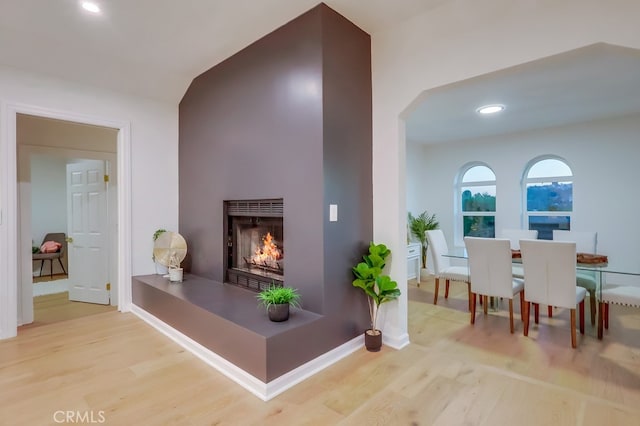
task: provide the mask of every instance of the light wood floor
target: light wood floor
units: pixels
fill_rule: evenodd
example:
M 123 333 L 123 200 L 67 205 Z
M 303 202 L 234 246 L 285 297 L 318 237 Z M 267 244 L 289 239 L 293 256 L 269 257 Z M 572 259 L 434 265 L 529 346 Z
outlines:
M 70 302 L 68 292 L 63 292 L 54 294 L 34 297 L 34 322 L 30 324 L 20 327 L 19 333 L 29 328 L 38 327 L 55 323 L 111 311 L 116 311 L 117 308 L 113 306 L 79 302 Z
M 33 282 L 34 284 L 44 282 L 48 282 L 57 280 L 66 279 L 68 278 L 68 275 L 63 273 L 59 273 L 57 274 L 53 274 L 53 276 L 49 275 L 43 275 L 41 276 L 33 277 Z
M 469 324 L 465 284 L 453 284 L 449 299 L 433 306 L 433 283 L 409 284 L 409 331 L 412 344 L 399 351 L 384 347 L 380 353 L 368 353 L 364 348 L 265 404 L 130 314 L 107 312 L 20 331 L 19 337 L 0 342 L 0 425 L 52 425 L 56 410 L 92 411 L 96 419 L 102 410 L 107 425 L 518 425 L 637 425 L 640 418 L 640 311 L 612 308 L 610 329 L 602 342 L 596 339 L 596 330 L 587 323 L 587 335 L 578 337 L 578 349 L 571 349 L 567 313 L 557 309 L 551 321 L 541 311 L 541 324 L 533 327 L 528 338 L 522 335 L 522 322 L 516 321 L 516 334 L 510 335 L 506 312 L 490 312 L 486 318 L 479 314 L 474 327 Z

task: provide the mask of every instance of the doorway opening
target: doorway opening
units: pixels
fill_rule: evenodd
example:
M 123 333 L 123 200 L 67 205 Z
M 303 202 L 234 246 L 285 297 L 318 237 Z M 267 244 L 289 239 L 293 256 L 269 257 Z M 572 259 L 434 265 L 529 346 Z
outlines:
M 18 113 L 16 117 L 16 129 L 18 188 L 19 245 L 29 243 L 32 252 L 41 252 L 50 237 L 56 235 L 57 249 L 52 254 L 36 255 L 30 260 L 25 256 L 20 263 L 21 293 L 25 299 L 29 297 L 27 286 L 31 288 L 31 305 L 25 300 L 22 306 L 22 324 L 34 327 L 117 309 L 117 291 L 111 291 L 111 282 L 116 282 L 117 270 L 117 184 L 116 173 L 118 129 L 109 128 Z M 41 261 L 32 259 L 60 255 L 56 261 Z

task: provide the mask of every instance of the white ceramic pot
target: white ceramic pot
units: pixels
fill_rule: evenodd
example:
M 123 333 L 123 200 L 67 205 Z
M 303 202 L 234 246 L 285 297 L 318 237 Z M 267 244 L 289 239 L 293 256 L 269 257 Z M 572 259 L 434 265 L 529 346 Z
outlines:
M 169 278 L 170 282 L 182 282 L 183 280 L 183 268 L 170 268 L 169 271 Z

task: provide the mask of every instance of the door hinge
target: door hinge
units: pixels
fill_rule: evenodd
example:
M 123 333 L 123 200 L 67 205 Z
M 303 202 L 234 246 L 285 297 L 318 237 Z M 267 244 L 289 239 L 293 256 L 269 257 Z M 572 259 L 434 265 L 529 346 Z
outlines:
M 105 173 L 104 177 L 104 181 L 105 183 L 109 182 L 109 175 L 106 175 Z
M 109 291 L 111 290 L 111 285 L 110 283 L 106 283 L 106 290 Z

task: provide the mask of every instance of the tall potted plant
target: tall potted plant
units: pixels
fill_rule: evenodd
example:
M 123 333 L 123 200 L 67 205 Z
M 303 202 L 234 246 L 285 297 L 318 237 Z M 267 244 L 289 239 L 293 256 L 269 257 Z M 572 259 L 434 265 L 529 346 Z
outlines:
M 401 294 L 396 281 L 394 281 L 387 275 L 383 274 L 383 270 L 385 266 L 385 260 L 392 252 L 383 244 L 376 244 L 371 242 L 369 248 L 369 253 L 363 256 L 364 262 L 360 262 L 356 266 L 352 268 L 353 273 L 356 278 L 352 283 L 353 286 L 362 289 L 367 296 L 369 308 L 371 328 L 364 332 L 366 349 L 373 352 L 379 351 L 382 345 L 382 332 L 376 327 L 377 319 L 381 304 L 397 299 Z
M 422 268 L 426 268 L 427 246 L 428 244 L 426 236 L 426 231 L 436 229 L 439 227 L 439 223 L 436 219 L 435 214 L 429 215 L 427 211 L 424 211 L 416 217 L 413 216 L 411 212 L 409 212 L 407 222 L 412 235 L 421 243 L 422 249 L 421 255 L 422 261 Z

